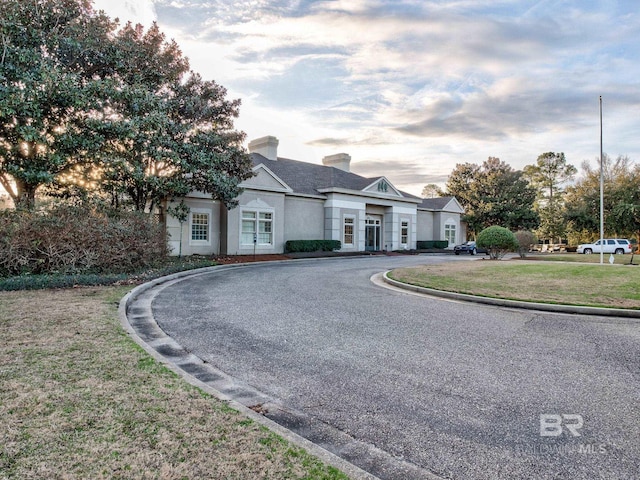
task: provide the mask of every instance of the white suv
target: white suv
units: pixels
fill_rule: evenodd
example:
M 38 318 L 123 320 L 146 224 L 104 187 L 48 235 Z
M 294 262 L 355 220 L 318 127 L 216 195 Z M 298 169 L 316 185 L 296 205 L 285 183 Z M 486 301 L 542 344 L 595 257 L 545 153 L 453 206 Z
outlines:
M 625 239 L 603 239 L 591 244 L 582 244 L 577 247 L 577 253 L 582 253 L 586 254 L 599 253 L 602 251 L 604 253 L 611 253 L 618 254 L 631 253 L 632 249 L 629 240 Z

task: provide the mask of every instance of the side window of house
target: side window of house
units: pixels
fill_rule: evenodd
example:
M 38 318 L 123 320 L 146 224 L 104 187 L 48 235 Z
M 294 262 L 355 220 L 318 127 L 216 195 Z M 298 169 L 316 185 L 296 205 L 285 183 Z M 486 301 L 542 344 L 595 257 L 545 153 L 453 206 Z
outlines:
M 401 238 L 400 243 L 404 245 L 408 245 L 409 233 L 409 222 L 405 220 L 401 222 L 401 233 L 400 231 Z
M 446 225 L 445 223 L 444 235 L 444 239 L 448 241 L 449 246 L 454 245 L 455 245 L 456 241 L 456 225 L 447 223 Z
M 191 226 L 191 241 L 198 241 L 209 242 L 209 213 L 192 213 Z
M 257 240 L 257 243 L 261 245 L 269 245 L 273 243 L 273 213 L 261 211 L 245 211 L 242 212 L 241 223 L 241 244 L 246 245 L 252 245 L 254 242 L 254 235 Z
M 352 217 L 344 217 L 343 238 L 343 244 L 350 246 L 354 244 L 354 223 L 355 219 Z

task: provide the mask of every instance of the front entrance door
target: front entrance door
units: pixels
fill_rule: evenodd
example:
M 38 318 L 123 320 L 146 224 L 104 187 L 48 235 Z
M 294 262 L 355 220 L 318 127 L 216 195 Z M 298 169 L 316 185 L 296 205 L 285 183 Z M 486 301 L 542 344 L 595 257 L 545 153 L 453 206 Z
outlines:
M 367 216 L 365 223 L 365 251 L 376 251 L 380 250 L 381 246 L 381 219 Z

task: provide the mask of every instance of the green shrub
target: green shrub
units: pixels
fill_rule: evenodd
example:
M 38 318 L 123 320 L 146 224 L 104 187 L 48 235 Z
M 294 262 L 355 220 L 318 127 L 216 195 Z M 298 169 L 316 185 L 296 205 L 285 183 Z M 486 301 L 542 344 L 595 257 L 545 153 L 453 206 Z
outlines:
M 518 243 L 517 252 L 521 258 L 525 258 L 527 253 L 528 253 L 531 245 L 537 243 L 537 238 L 534 233 L 524 230 L 519 230 L 514 234 L 516 239 Z
M 117 274 L 104 273 L 100 274 L 77 274 L 73 275 L 49 274 L 32 275 L 28 274 L 4 278 L 0 277 L 0 291 L 66 288 L 78 286 L 89 286 L 123 284 L 138 284 L 164 276 L 183 271 L 207 267 L 216 266 L 216 262 L 206 257 L 194 256 L 180 258 L 176 257 L 166 257 L 162 263 L 155 267 L 128 274 L 123 273 Z
M 285 252 L 289 253 L 306 252 L 329 251 L 339 250 L 341 247 L 341 242 L 338 240 L 290 240 L 285 243 Z
M 518 242 L 514 234 L 506 228 L 497 226 L 491 226 L 481 231 L 478 236 L 476 242 L 478 247 L 489 249 L 489 255 L 491 259 L 498 259 L 503 257 L 507 252 L 516 250 L 518 247 Z
M 46 210 L 30 212 L 10 210 L 0 213 L 0 277 L 18 276 L 25 274 L 49 274 L 124 273 L 136 271 L 149 267 L 167 256 L 167 241 L 165 229 L 147 215 L 134 212 L 112 212 L 100 207 L 58 204 Z
M 429 240 L 427 241 L 417 241 L 417 249 L 444 249 L 448 247 L 448 240 Z
M 120 282 L 124 282 L 127 278 L 127 274 L 108 274 L 98 275 L 94 274 L 76 275 L 24 275 L 6 278 L 0 278 L 0 291 L 31 290 L 45 289 L 68 288 L 76 286 L 86 286 L 111 285 Z

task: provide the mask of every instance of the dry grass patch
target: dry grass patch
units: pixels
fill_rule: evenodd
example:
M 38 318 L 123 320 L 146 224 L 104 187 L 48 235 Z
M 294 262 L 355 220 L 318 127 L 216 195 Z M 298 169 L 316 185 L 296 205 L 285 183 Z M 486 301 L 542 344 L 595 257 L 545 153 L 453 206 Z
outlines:
M 390 274 L 392 279 L 415 285 L 442 290 L 483 296 L 536 302 L 621 308 L 640 309 L 640 267 L 635 266 L 601 265 L 519 261 L 503 261 L 499 262 L 479 260 L 468 262 L 461 262 L 397 269 Z
M 322 464 L 313 457 L 196 388 L 191 386 L 154 361 L 123 332 L 117 318 L 117 303 L 128 289 L 124 287 L 97 287 L 29 292 L 0 292 L 0 426 L 0 478 L 135 478 L 180 479 L 184 478 L 265 479 L 305 478 L 312 479 L 347 478 L 335 469 Z

